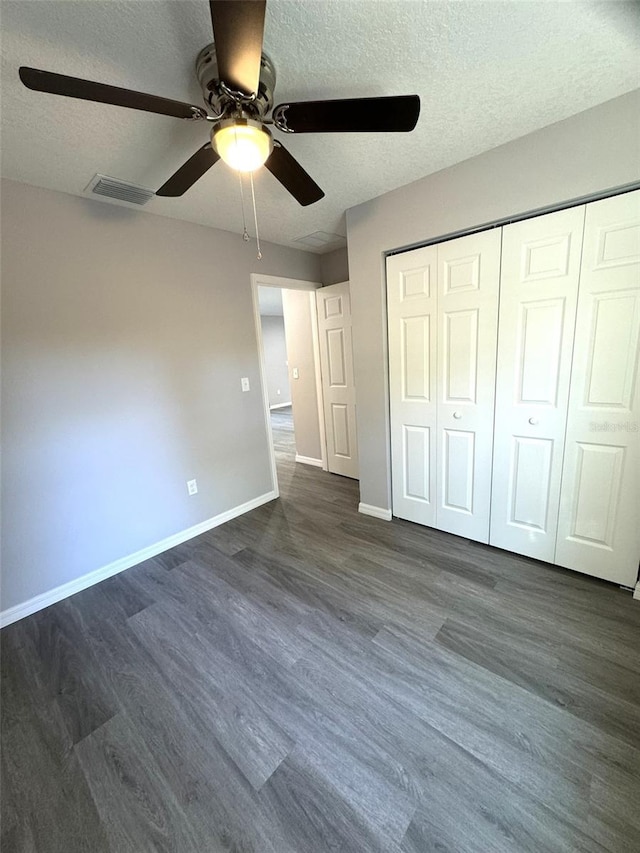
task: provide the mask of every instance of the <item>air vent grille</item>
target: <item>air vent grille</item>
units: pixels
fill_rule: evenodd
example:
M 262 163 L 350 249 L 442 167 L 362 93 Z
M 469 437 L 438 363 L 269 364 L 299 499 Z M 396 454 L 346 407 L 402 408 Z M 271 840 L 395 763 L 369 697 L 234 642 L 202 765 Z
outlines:
M 114 178 L 98 174 L 97 173 L 84 191 L 88 194 L 95 194 L 111 200 L 137 206 L 145 205 L 155 194 L 155 192 L 147 188 L 139 186 Z
M 318 249 L 329 248 L 335 248 L 346 244 L 346 238 L 340 235 L 322 231 L 316 231 L 314 233 L 297 238 L 293 242 L 299 243 L 310 248 Z

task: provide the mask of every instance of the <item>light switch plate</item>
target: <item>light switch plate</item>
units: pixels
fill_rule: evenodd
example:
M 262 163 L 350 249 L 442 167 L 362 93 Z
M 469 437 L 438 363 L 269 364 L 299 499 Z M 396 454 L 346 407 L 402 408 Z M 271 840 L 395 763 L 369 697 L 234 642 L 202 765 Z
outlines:
M 248 392 L 250 389 L 250 385 L 249 380 L 247 377 L 243 377 L 242 379 L 241 377 L 241 387 L 243 392 Z
M 293 379 L 298 379 L 299 377 L 299 372 L 297 367 L 294 367 L 292 371 Z

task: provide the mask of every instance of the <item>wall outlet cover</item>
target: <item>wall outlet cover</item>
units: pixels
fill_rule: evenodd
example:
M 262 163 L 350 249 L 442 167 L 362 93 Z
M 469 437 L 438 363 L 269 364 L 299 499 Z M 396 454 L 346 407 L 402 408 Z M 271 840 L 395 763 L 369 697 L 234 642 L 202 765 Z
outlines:
M 197 483 L 196 479 L 195 479 L 187 481 L 188 494 L 191 495 L 195 495 L 198 491 Z

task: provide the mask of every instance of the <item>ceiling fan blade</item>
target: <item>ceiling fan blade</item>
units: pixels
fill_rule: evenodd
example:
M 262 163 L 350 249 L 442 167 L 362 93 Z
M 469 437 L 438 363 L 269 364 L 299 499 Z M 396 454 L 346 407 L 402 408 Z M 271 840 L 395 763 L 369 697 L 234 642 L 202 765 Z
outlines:
M 258 88 L 263 41 L 266 0 L 210 0 L 210 6 L 219 76 L 229 89 L 247 96 L 257 92 Z
M 274 110 L 272 117 L 276 127 L 286 132 L 302 133 L 317 132 L 407 132 L 413 130 L 417 122 L 420 110 L 420 99 L 418 95 L 299 102 L 278 105 Z
M 157 196 L 172 197 L 181 196 L 220 159 L 219 155 L 212 149 L 210 141 L 201 148 L 168 179 L 156 193 Z
M 274 139 L 274 146 L 272 152 L 264 165 L 302 206 L 307 206 L 314 203 L 324 197 L 324 193 L 321 189 L 295 159 L 278 141 Z
M 37 91 L 74 98 L 114 105 L 185 119 L 206 119 L 206 111 L 199 107 L 185 103 L 127 89 L 27 67 L 19 67 L 19 77 L 27 88 Z

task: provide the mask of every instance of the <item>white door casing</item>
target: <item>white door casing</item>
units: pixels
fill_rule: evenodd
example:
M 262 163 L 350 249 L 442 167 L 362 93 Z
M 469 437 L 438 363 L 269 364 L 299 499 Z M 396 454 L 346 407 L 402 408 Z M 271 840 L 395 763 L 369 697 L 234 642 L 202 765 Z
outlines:
M 638 371 L 640 328 L 640 190 L 587 204 L 577 317 L 555 562 L 560 565 L 628 586 L 635 585 L 640 557 L 640 395 Z
M 324 407 L 328 470 L 333 473 L 358 479 L 358 460 L 356 431 L 355 392 L 353 365 L 350 298 L 348 281 L 320 288 L 316 293 L 318 314 L 318 326 Z
M 394 515 L 423 525 L 436 526 L 436 339 L 437 317 L 437 247 L 431 246 L 387 258 L 387 283 L 389 358 L 390 414 L 392 449 L 392 507 Z
M 436 525 L 438 529 L 486 543 L 489 538 L 494 410 L 497 324 L 501 241 L 501 228 L 450 240 L 437 247 L 438 270 L 437 401 L 436 479 L 437 493 Z
M 506 225 L 503 229 L 501 272 L 490 544 L 502 548 L 550 562 L 554 561 L 559 500 L 584 223 L 585 207 L 581 206 Z

